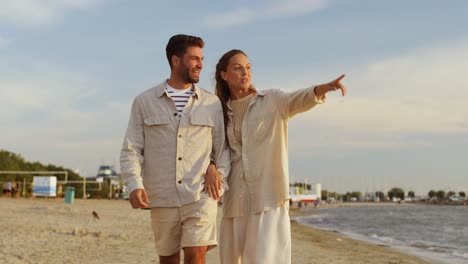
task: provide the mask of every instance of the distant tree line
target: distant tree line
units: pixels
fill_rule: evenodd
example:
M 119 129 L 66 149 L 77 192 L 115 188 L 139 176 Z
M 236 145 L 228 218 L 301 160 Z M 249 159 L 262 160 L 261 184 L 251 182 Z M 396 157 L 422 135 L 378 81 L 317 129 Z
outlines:
M 441 190 L 435 191 L 437 190 L 430 190 L 428 194 L 428 197 L 432 199 L 436 197 L 437 199 L 442 200 L 443 200 L 456 195 L 457 193 L 454 191 L 449 191 L 446 193 L 445 191 Z M 466 193 L 463 191 L 461 191 L 457 194 L 461 197 L 466 198 Z
M 408 191 L 406 194 L 403 188 L 397 187 L 392 187 L 386 194 L 382 191 L 378 191 L 372 194 L 372 198 L 377 199 L 377 198 L 381 201 L 398 199 L 396 200 L 403 200 L 407 197 L 414 199 L 416 196 L 413 190 Z M 338 200 L 348 201 L 361 200 L 364 198 L 362 193 L 359 191 L 353 191 L 342 194 L 336 192 L 332 192 L 327 190 L 322 190 L 321 195 L 321 199 L 324 200 L 331 198 Z M 446 192 L 442 190 L 430 190 L 427 195 L 431 199 L 446 200 L 453 196 L 457 195 L 465 199 L 467 194 L 463 191 L 459 191 L 458 193 L 454 191 L 450 191 Z M 295 182 L 289 185 L 291 186 L 304 188 L 304 183 L 299 183 Z M 306 185 L 307 190 L 311 190 L 311 184 Z
M 80 181 L 84 179 L 77 173 L 70 169 L 50 164 L 46 165 L 36 161 L 32 162 L 26 161 L 21 155 L 0 149 L 0 171 L 67 171 L 69 181 Z M 39 175 L 27 174 L 16 174 L 0 174 L 0 185 L 8 181 L 15 182 L 21 186 L 25 180 L 28 185 L 33 181 L 33 177 Z M 80 198 L 83 196 L 83 185 L 79 183 L 74 184 L 68 184 L 62 188 L 64 192 L 66 186 L 71 186 L 75 187 L 75 197 Z M 106 197 L 107 193 L 108 187 L 104 186 L 101 194 L 96 194 L 96 196 Z M 61 174 L 55 175 L 51 174 L 47 176 L 57 176 L 57 180 L 60 181 L 64 180 L 65 175 Z M 86 188 L 96 188 L 96 185 L 87 185 Z M 26 194 L 28 197 L 31 191 L 26 187 Z
M 52 164 L 45 165 L 37 161 L 33 162 L 26 161 L 23 157 L 18 154 L 12 153 L 8 151 L 0 149 L 0 170 L 3 171 L 68 171 L 68 180 L 77 180 L 81 179 L 81 176 L 70 169 L 65 168 L 61 166 L 52 165 Z M 31 182 L 33 175 L 19 174 L 3 174 L 0 179 L 0 181 L 10 180 L 11 181 L 23 180 L 24 177 Z M 57 175 L 59 181 L 64 179 L 64 175 Z

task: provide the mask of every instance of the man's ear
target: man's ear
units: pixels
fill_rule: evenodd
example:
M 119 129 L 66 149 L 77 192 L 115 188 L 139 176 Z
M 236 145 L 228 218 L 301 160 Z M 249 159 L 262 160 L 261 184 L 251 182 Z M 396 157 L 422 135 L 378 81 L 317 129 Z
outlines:
M 174 55 L 172 55 L 171 59 L 173 67 L 180 65 L 181 61 L 181 60 L 178 56 Z

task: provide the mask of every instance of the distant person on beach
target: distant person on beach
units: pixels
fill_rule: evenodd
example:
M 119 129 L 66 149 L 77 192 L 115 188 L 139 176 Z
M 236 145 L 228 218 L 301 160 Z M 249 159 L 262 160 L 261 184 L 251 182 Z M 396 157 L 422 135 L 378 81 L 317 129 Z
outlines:
M 34 186 L 32 181 L 29 185 L 28 191 L 29 193 L 29 198 L 34 198 L 34 193 L 33 195 Z
M 62 184 L 58 184 L 57 187 L 57 196 L 55 197 L 59 198 L 63 198 L 64 194 L 63 192 L 63 188 Z
M 198 37 L 186 35 L 176 35 L 171 37 L 166 47 L 166 54 L 171 70 L 170 78 L 137 96 L 132 105 L 129 122 L 120 157 L 122 177 L 130 193 L 129 200 L 133 208 L 151 208 L 151 216 L 157 252 L 161 263 L 180 263 L 180 249 L 184 249 L 184 263 L 204 263 L 206 252 L 217 245 L 216 217 L 217 213 L 217 201 L 227 187 L 225 179 L 229 173 L 230 163 L 229 150 L 225 141 L 225 131 L 221 104 L 217 96 L 198 87 L 199 76 L 203 66 L 203 53 L 204 41 Z
M 13 182 L 12 195 L 12 197 L 17 198 L 19 198 L 21 191 L 21 183 L 19 182 Z
M 12 198 L 12 183 L 9 181 L 5 183 L 3 189 L 3 194 L 5 194 L 5 196 L 10 198 L 11 196 Z
M 247 55 L 240 50 L 231 50 L 222 56 L 216 66 L 216 93 L 222 102 L 229 146 L 231 150 L 231 169 L 228 179 L 229 190 L 223 196 L 223 217 L 221 225 L 220 251 L 221 263 L 225 264 L 238 263 L 273 263 L 284 264 L 291 263 L 291 244 L 290 221 L 287 202 L 289 197 L 288 152 L 288 120 L 295 115 L 306 111 L 325 100 L 325 96 L 329 91 L 341 90 L 344 97 L 346 90 L 341 81 L 344 75 L 331 82 L 292 92 L 277 90 L 257 91 L 251 84 L 251 66 Z
M 11 185 L 11 196 L 12 198 L 16 198 L 17 191 L 17 187 L 16 182 L 12 182 Z

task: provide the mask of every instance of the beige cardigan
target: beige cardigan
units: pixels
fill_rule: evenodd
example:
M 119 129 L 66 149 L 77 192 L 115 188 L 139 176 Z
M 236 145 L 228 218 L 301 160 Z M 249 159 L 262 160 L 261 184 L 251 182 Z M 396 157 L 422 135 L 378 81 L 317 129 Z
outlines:
M 228 139 L 231 144 L 231 169 L 228 179 L 229 190 L 225 194 L 223 198 L 223 217 L 227 218 L 241 216 L 247 201 L 241 187 L 244 181 L 243 176 L 248 188 L 251 212 L 256 213 L 275 208 L 289 199 L 288 139 L 288 120 L 295 115 L 310 109 L 323 101 L 317 99 L 314 93 L 313 87 L 289 93 L 279 90 L 258 91 L 250 102 L 242 123 L 242 147 L 236 140 L 233 134 L 232 113 L 230 106 L 230 100 L 227 104 L 228 108 L 228 120 L 227 129 Z

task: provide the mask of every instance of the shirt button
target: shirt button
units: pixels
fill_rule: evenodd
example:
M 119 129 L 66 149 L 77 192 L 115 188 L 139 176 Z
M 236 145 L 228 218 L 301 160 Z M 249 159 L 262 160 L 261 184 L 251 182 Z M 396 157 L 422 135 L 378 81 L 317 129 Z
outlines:
M 180 138 L 182 138 L 182 135 L 177 136 Z
M 174 116 L 177 116 L 178 114 L 179 113 L 174 113 Z
M 179 161 L 182 160 L 182 157 L 179 157 L 178 159 Z
M 178 184 L 181 184 L 183 182 L 180 180 L 179 179 Z

